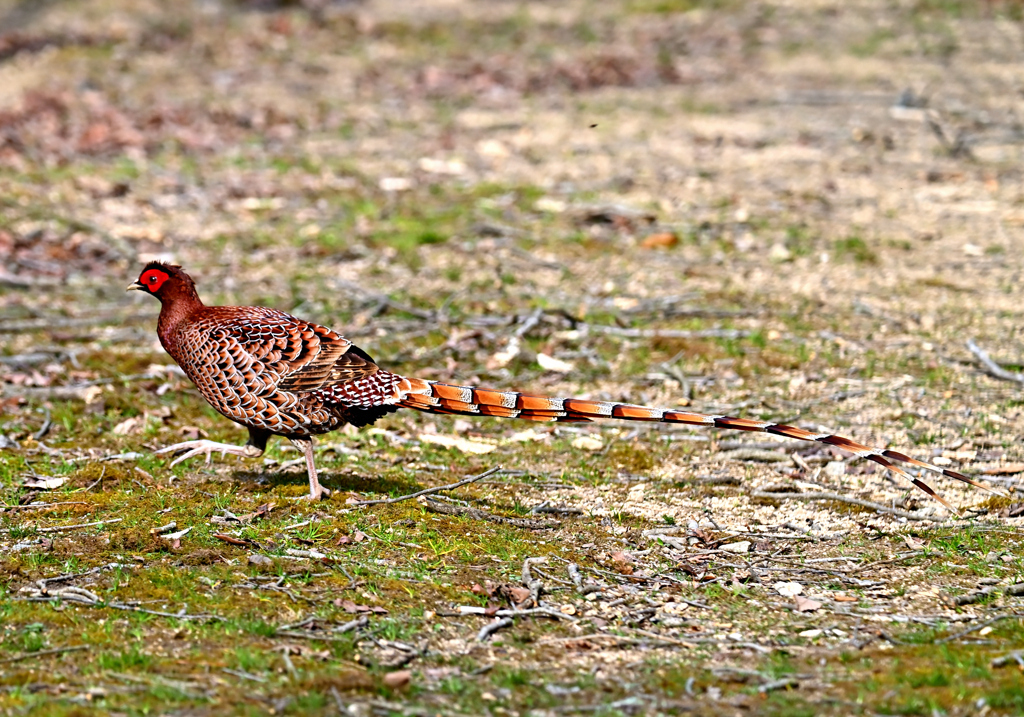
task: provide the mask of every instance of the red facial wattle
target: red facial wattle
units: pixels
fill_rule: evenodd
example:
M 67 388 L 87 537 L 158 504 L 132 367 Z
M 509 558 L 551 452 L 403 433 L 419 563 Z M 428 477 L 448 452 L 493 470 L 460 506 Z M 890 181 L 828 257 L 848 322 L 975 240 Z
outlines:
M 146 288 L 150 293 L 156 293 L 168 278 L 168 274 L 155 269 L 144 272 L 138 280 L 140 284 Z

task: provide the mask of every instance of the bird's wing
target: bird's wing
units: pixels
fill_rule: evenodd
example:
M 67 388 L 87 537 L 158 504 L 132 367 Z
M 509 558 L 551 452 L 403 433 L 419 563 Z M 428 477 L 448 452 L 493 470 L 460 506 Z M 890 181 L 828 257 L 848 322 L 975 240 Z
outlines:
M 203 317 L 202 323 L 206 324 L 208 341 L 217 346 L 223 346 L 231 352 L 242 352 L 244 356 L 236 357 L 236 365 L 248 367 L 254 380 L 266 388 L 297 393 L 317 390 L 330 380 L 335 366 L 353 344 L 332 330 L 276 310 L 259 307 L 212 307 Z
M 211 307 L 203 316 L 205 342 L 212 353 L 203 363 L 216 365 L 210 372 L 218 377 L 216 383 L 230 385 L 229 393 L 265 397 L 282 408 L 289 408 L 293 400 L 312 401 L 358 409 L 368 409 L 395 404 L 400 398 L 396 388 L 401 379 L 390 372 L 380 369 L 369 355 L 329 328 L 308 322 L 280 311 L 258 307 Z

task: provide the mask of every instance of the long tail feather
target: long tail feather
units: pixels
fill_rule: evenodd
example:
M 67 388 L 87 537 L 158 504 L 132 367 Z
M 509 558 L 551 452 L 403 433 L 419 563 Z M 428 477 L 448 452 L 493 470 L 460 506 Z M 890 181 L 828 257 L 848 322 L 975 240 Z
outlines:
M 998 495 L 1002 493 L 961 473 L 918 460 L 901 453 L 887 449 L 876 449 L 841 436 L 823 433 L 813 433 L 797 427 L 750 419 L 654 408 L 635 405 L 567 398 L 555 398 L 481 388 L 453 385 L 420 379 L 404 378 L 398 387 L 401 398 L 396 405 L 434 414 L 476 415 L 526 419 L 536 421 L 583 422 L 599 419 L 676 423 L 773 434 L 799 440 L 812 441 L 834 446 L 871 461 L 904 477 L 921 490 L 954 512 L 959 512 L 924 482 L 908 473 L 894 462 L 906 464 L 957 480 Z

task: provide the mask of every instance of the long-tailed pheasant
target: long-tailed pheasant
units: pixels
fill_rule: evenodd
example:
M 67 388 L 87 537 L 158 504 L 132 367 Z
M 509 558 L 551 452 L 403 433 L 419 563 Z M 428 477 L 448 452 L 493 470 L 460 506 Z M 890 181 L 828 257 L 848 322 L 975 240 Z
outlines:
M 958 472 L 929 464 L 895 451 L 875 449 L 843 437 L 765 421 L 572 398 L 554 398 L 443 383 L 397 375 L 378 366 L 370 356 L 335 331 L 267 307 L 206 307 L 198 296 L 193 280 L 179 267 L 153 261 L 127 289 L 147 292 L 162 301 L 157 330 L 162 345 L 215 410 L 249 429 L 249 440 L 243 447 L 199 439 L 165 447 L 157 453 L 185 451 L 171 465 L 194 456 L 216 452 L 256 458 L 263 453 L 270 435 L 284 436 L 304 453 L 312 500 L 331 495 L 320 485 L 314 462 L 312 437 L 350 424 L 361 428 L 402 407 L 429 413 L 490 416 L 545 421 L 588 421 L 599 418 L 676 423 L 767 433 L 834 446 L 874 462 L 902 476 L 953 510 L 931 487 L 893 463 L 900 462 L 955 479 L 986 490 L 992 489 Z

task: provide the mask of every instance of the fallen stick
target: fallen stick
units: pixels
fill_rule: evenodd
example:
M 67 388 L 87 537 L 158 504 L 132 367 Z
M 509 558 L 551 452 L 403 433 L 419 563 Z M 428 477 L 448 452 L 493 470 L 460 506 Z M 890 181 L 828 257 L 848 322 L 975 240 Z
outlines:
M 358 501 L 351 504 L 357 506 L 367 506 L 381 504 L 391 504 L 432 494 L 444 491 L 453 490 L 490 476 L 502 471 L 501 467 L 497 466 L 485 472 L 458 482 L 438 487 L 425 489 L 418 492 L 394 498 L 382 499 L 363 501 Z
M 553 522 L 501 516 L 489 513 L 478 509 L 447 504 L 425 498 L 420 500 L 420 504 L 429 512 L 453 516 L 464 516 L 472 519 L 485 521 L 533 530 L 557 528 L 558 524 Z
M 615 326 L 599 325 L 580 323 L 578 327 L 581 332 L 588 331 L 593 333 L 604 334 L 629 338 L 680 338 L 684 339 L 713 338 L 740 339 L 750 335 L 749 331 L 733 329 L 683 330 L 624 328 Z
M 1004 594 L 1012 596 L 1024 595 L 1024 583 L 1019 583 L 1007 586 L 990 586 L 956 597 L 953 601 L 954 605 L 961 606 L 976 603 L 982 600 L 984 597 L 995 594 Z
M 758 692 L 762 694 L 781 689 L 795 688 L 799 686 L 799 682 L 793 678 L 784 678 L 768 682 L 758 687 Z
M 121 522 L 122 518 L 113 519 L 81 524 L 40 528 L 35 528 L 36 532 L 45 533 L 57 532 L 88 527 L 99 526 Z M 0 532 L 10 532 L 19 528 L 13 527 L 0 530 Z
M 934 644 L 942 644 L 950 642 L 965 636 L 971 633 L 984 628 L 1001 620 L 1009 618 L 1023 618 L 1024 614 L 1020 613 L 1010 612 L 997 615 L 972 627 L 941 639 L 936 640 Z
M 476 606 L 457 606 L 457 615 L 473 615 L 507 617 L 520 617 L 537 616 L 548 617 L 559 620 L 565 620 L 571 622 L 577 622 L 579 619 L 552 609 L 542 607 L 525 609 L 521 610 L 517 609 L 502 609 L 492 612 L 487 608 Z
M 759 491 L 754 491 L 751 496 L 755 498 L 781 501 L 785 500 L 812 501 L 834 501 L 869 508 L 881 513 L 889 514 L 911 520 L 938 522 L 945 522 L 947 518 L 942 518 L 910 512 L 888 507 L 874 502 L 830 492 L 788 493 L 775 493 Z
M 267 682 L 267 678 L 252 674 L 241 670 L 237 670 L 226 668 L 222 668 L 222 672 L 247 680 L 263 683 Z
M 65 653 L 67 652 L 90 649 L 91 645 L 76 645 L 49 649 L 26 653 L 8 658 L 0 659 L 0 664 L 17 662 L 38 657 Z
M 365 627 L 369 624 L 369 618 L 364 615 L 328 631 L 306 631 L 292 628 L 297 628 L 312 621 L 314 617 L 295 625 L 278 628 L 275 632 L 275 636 L 339 642 L 343 641 L 347 642 L 350 638 L 341 638 L 342 634 Z
M 968 339 L 966 346 L 971 352 L 981 363 L 987 373 L 995 378 L 1020 384 L 1024 384 L 1024 374 L 1011 372 L 1004 369 L 1000 366 L 989 356 L 987 352 L 980 348 L 972 339 Z
M 505 617 L 492 622 L 480 629 L 476 637 L 476 642 L 484 642 L 494 633 L 501 629 L 512 626 L 514 623 L 513 618 Z
M 0 510 L 19 510 L 42 509 L 59 506 L 72 505 L 89 505 L 89 503 L 72 501 L 70 502 L 42 503 L 36 503 L 24 505 L 8 505 L 0 504 Z
M 995 668 L 1003 667 L 1011 663 L 1015 663 L 1024 668 L 1024 651 L 1015 651 L 1003 656 L 994 658 L 991 661 L 991 666 Z
M 98 596 L 86 589 L 74 586 L 69 586 L 55 590 L 50 590 L 44 585 L 42 589 L 36 588 L 22 588 L 21 592 L 29 594 L 25 597 L 16 599 L 29 602 L 50 602 L 63 601 L 75 603 L 86 607 L 115 609 L 184 620 L 210 620 L 225 621 L 222 617 L 210 614 L 189 614 L 184 612 L 174 613 L 146 609 L 138 606 L 119 602 L 105 602 Z

